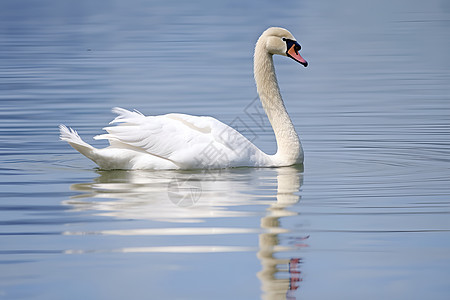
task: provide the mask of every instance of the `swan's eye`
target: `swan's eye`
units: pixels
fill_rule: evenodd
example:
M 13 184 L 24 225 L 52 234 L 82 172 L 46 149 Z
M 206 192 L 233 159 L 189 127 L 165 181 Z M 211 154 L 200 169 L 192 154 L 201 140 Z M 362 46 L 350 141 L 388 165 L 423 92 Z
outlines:
M 301 46 L 295 41 L 290 39 L 284 38 L 281 39 L 286 42 L 288 50 L 289 48 L 290 50 L 293 46 L 293 49 L 297 55 L 300 50 L 301 50 Z

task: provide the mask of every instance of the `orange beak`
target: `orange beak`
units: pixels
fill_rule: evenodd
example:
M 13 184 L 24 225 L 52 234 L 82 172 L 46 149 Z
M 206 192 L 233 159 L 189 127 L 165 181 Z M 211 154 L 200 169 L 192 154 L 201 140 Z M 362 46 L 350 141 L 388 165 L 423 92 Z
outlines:
M 309 66 L 308 65 L 308 62 L 299 54 L 299 50 L 301 49 L 300 45 L 297 42 L 293 41 L 289 41 L 288 44 L 289 49 L 286 51 L 287 56 L 293 59 L 301 64 L 305 67 Z

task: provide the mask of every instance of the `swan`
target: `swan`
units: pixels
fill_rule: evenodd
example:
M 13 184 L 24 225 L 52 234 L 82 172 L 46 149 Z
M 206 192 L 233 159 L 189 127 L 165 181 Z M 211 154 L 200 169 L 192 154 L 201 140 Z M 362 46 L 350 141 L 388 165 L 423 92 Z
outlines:
M 102 149 L 95 148 L 82 140 L 75 130 L 60 124 L 60 139 L 67 142 L 75 149 L 94 162 L 102 169 L 108 170 L 115 169 L 204 169 L 238 167 L 280 167 L 303 163 L 304 156 L 301 143 L 283 102 L 278 85 L 273 62 L 273 55 L 280 55 L 289 57 L 306 67 L 308 63 L 299 53 L 301 47 L 289 31 L 279 27 L 271 27 L 264 31 L 257 41 L 254 52 L 254 75 L 258 94 L 274 132 L 278 151 L 272 155 L 266 154 L 236 130 L 216 119 L 206 116 L 195 116 L 177 113 L 155 116 L 145 116 L 137 111 L 131 111 L 121 108 L 114 108 L 113 112 L 118 115 L 110 124 L 120 124 L 104 128 L 108 133 L 95 136 L 94 139 L 107 139 L 111 145 Z

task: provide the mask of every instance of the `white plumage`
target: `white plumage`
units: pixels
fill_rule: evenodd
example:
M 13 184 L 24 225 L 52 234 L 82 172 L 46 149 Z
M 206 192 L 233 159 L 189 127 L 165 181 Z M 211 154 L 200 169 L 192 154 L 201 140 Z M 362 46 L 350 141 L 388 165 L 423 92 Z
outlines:
M 276 80 L 273 66 L 272 55 L 277 54 L 286 55 L 288 50 L 284 39 L 294 40 L 293 36 L 286 30 L 281 28 L 268 28 L 259 39 L 255 49 L 255 77 L 261 100 L 274 129 L 279 151 L 274 155 L 268 155 L 260 150 L 246 138 L 234 129 L 211 117 L 171 114 L 156 116 L 145 116 L 137 111 L 132 112 L 121 108 L 114 108 L 113 112 L 119 115 L 109 124 L 119 124 L 103 128 L 108 132 L 93 138 L 109 140 L 110 146 L 103 149 L 96 149 L 82 140 L 75 130 L 60 124 L 60 139 L 67 142 L 78 151 L 96 163 L 101 169 L 188 169 L 223 168 L 244 166 L 255 167 L 280 166 L 290 165 L 303 162 L 303 154 L 298 137 L 283 104 Z M 272 37 L 278 38 L 274 45 L 270 44 Z

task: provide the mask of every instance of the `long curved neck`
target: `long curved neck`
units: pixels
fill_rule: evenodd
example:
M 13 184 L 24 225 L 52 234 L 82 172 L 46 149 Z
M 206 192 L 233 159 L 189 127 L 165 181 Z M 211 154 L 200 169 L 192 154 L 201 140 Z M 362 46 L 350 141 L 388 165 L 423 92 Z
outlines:
M 260 100 L 274 131 L 278 149 L 274 157 L 282 164 L 288 165 L 303 162 L 303 153 L 300 141 L 292 122 L 287 112 L 282 99 L 277 81 L 274 67 L 272 54 L 268 53 L 264 45 L 265 43 L 260 39 L 256 45 L 254 57 L 254 75 Z

